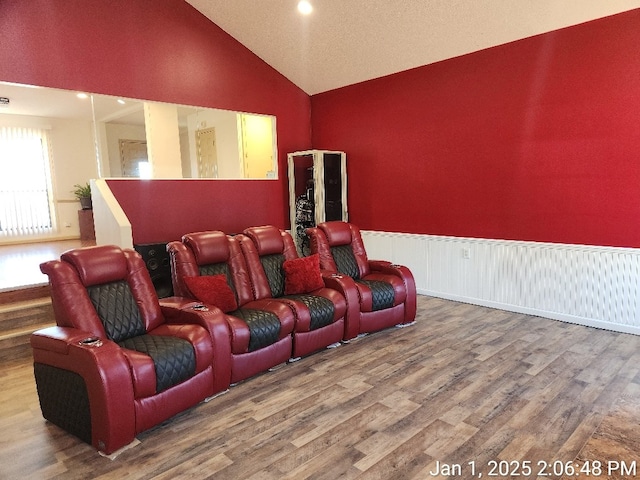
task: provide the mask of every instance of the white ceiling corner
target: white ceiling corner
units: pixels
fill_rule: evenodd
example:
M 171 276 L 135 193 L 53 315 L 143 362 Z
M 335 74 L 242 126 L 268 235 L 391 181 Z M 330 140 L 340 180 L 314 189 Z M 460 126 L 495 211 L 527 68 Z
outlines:
M 185 0 L 192 6 L 307 93 L 311 95 L 431 63 L 640 7 L 640 0 L 334 0 L 310 0 L 314 9 L 310 16 L 301 16 L 296 9 L 297 0 Z

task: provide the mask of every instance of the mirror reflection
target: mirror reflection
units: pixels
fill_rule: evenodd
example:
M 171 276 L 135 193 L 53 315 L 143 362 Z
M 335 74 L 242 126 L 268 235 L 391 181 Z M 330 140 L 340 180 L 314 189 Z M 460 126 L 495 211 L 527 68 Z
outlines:
M 31 87 L 0 82 L 0 97 L 9 98 L 9 105 L 0 105 L 0 121 L 11 115 L 20 115 L 19 122 L 29 118 L 42 120 L 62 118 L 72 120 L 92 122 L 96 145 L 94 155 L 99 177 L 169 178 L 254 179 L 274 179 L 278 178 L 275 116 L 145 101 L 94 94 L 88 95 L 86 99 L 79 99 L 76 92 L 40 87 Z

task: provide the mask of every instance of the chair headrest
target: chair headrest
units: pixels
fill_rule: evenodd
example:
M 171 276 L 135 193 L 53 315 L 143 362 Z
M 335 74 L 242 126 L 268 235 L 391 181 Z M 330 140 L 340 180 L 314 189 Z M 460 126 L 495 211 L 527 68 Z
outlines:
M 245 229 L 243 233 L 251 239 L 255 245 L 259 256 L 283 253 L 284 249 L 284 241 L 280 229 L 274 226 L 267 225 L 267 226 L 252 227 Z
M 352 241 L 352 231 L 350 226 L 348 223 L 340 221 L 332 221 L 323 223 L 318 226 L 326 235 L 330 247 L 350 244 Z
M 75 268 L 79 275 L 82 283 L 86 286 L 98 285 L 120 280 L 126 279 L 128 274 L 128 267 L 126 258 L 123 251 L 120 247 L 112 245 L 85 247 L 72 250 L 66 252 L 61 255 L 61 259 L 70 264 Z
M 190 248 L 193 252 L 198 265 L 207 265 L 226 262 L 229 258 L 230 254 L 229 243 L 227 236 L 224 232 L 218 231 L 209 231 L 205 232 L 198 232 L 187 234 L 182 237 L 182 242 Z

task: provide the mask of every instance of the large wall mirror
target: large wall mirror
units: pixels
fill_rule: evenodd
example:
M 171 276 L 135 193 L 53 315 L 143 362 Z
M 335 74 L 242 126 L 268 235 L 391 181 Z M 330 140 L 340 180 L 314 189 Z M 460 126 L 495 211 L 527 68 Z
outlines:
M 273 116 L 129 99 L 89 93 L 85 98 L 79 98 L 77 92 L 41 87 L 34 87 L 0 82 L 0 97 L 8 99 L 0 102 L 0 121 L 6 121 L 10 114 L 12 122 L 51 124 L 57 119 L 79 122 L 90 122 L 95 144 L 94 152 L 81 154 L 86 161 L 94 161 L 99 177 L 170 178 L 248 179 L 278 179 L 277 156 L 276 120 Z M 74 147 L 70 144 L 64 150 L 71 151 Z

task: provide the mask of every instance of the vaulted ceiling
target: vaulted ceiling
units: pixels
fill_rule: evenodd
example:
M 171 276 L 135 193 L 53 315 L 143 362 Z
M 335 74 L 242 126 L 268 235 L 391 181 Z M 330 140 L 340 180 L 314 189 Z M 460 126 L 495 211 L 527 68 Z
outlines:
M 309 0 L 313 7 L 312 13 L 304 17 L 296 10 L 297 0 L 185 0 L 190 4 L 307 93 L 314 94 L 431 63 L 640 7 L 640 0 Z

